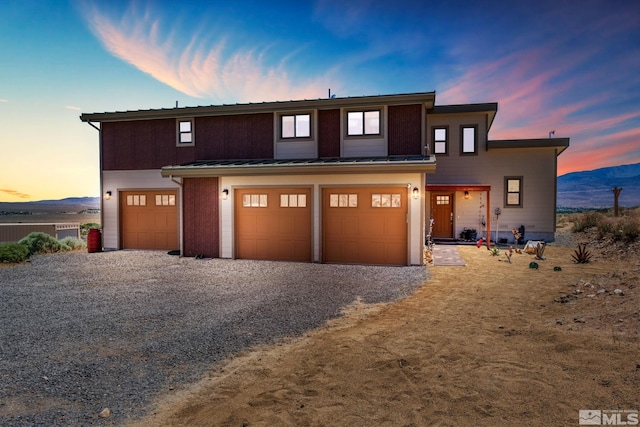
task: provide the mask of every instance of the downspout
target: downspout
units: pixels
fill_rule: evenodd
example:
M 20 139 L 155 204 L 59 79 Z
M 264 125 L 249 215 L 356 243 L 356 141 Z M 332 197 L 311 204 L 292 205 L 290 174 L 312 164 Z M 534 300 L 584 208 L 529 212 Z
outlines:
M 180 232 L 179 239 L 179 244 L 180 256 L 182 257 L 184 253 L 184 240 L 183 235 L 184 237 L 183 222 L 183 182 L 181 177 L 177 181 L 171 174 L 169 177 L 172 181 L 178 185 L 180 189 L 179 194 L 179 228 Z
M 100 228 L 102 236 L 101 238 L 101 242 L 104 243 L 104 232 L 103 228 L 104 224 L 104 203 L 103 172 L 103 154 L 102 145 L 103 145 L 101 128 L 95 125 L 91 121 L 87 121 L 88 124 L 99 132 L 99 180 L 100 192 L 99 196 L 100 202 Z

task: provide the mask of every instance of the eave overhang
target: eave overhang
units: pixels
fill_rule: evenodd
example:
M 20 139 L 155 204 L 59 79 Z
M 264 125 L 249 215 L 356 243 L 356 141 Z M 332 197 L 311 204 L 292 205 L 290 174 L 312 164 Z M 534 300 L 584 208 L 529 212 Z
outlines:
M 299 100 L 252 103 L 225 104 L 219 105 L 171 108 L 109 112 L 97 113 L 83 113 L 79 119 L 84 122 L 102 122 L 178 118 L 192 118 L 196 117 L 241 114 L 270 113 L 283 111 L 306 110 L 316 109 L 321 110 L 357 107 L 421 104 L 427 109 L 433 108 L 435 101 L 435 92 L 422 92 L 418 93 L 334 98 L 326 98 Z
M 557 152 L 556 155 L 558 156 L 570 146 L 570 138 L 541 138 L 539 139 L 527 139 L 505 140 L 489 140 L 487 143 L 487 150 L 498 149 L 506 149 L 529 148 L 555 148 Z
M 498 103 L 484 103 L 468 104 L 433 106 L 433 108 L 427 110 L 427 114 L 462 114 L 477 113 L 486 114 L 487 118 L 487 131 L 490 129 L 496 115 L 498 108 Z
M 162 167 L 161 172 L 162 177 L 193 177 L 279 175 L 303 175 L 336 174 L 389 173 L 434 173 L 436 169 L 435 156 L 393 156 L 391 157 L 342 158 L 308 159 L 296 159 L 276 160 L 272 159 L 254 160 L 235 160 L 201 161 L 180 165 Z

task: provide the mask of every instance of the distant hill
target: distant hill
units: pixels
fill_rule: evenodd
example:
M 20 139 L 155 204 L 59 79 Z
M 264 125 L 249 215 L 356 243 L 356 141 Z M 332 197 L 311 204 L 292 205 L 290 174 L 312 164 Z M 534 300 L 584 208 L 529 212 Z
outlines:
M 0 212 L 26 212 L 39 213 L 70 212 L 77 212 L 85 210 L 100 208 L 100 197 L 72 197 L 58 200 L 47 200 L 27 202 L 0 202 Z
M 610 167 L 587 171 L 569 173 L 558 177 L 558 188 L 557 203 L 558 207 L 581 208 L 612 208 L 614 201 L 613 188 L 618 187 L 622 188 L 619 199 L 619 206 L 624 207 L 633 207 L 640 206 L 640 163 Z

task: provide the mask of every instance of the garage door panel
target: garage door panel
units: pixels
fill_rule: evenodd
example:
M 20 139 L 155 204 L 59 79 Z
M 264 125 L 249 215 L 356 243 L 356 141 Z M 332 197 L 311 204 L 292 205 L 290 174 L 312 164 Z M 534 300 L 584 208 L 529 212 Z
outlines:
M 236 258 L 274 260 L 299 261 L 311 262 L 311 254 L 311 191 L 307 188 L 249 188 L 235 190 L 235 218 Z M 249 250 L 252 246 L 256 250 Z
M 408 226 L 406 222 L 407 208 L 407 190 L 403 187 L 378 187 L 344 188 L 323 188 L 323 262 L 331 262 L 394 265 L 407 265 Z M 349 197 L 349 203 L 341 202 Z

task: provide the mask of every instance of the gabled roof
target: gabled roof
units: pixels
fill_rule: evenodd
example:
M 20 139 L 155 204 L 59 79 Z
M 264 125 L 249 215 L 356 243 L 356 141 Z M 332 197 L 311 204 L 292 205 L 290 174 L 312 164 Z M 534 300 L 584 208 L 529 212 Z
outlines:
M 300 174 L 367 173 L 375 173 L 380 172 L 391 173 L 395 172 L 402 173 L 435 173 L 436 162 L 434 156 L 409 156 L 338 158 L 291 159 L 218 160 L 200 161 L 179 165 L 162 167 L 161 171 L 162 177 L 232 176 L 243 176 L 255 174 L 266 175 L 285 174 L 289 175 Z
M 435 92 L 421 92 L 417 93 L 386 95 L 311 99 L 254 103 L 243 103 L 202 106 L 123 111 L 96 113 L 83 113 L 79 118 L 84 122 L 100 122 L 172 118 L 238 114 L 242 114 L 279 111 L 313 109 L 334 109 L 344 107 L 359 107 L 391 105 L 424 104 L 427 109 L 432 108 L 435 101 Z
M 488 118 L 487 123 L 487 130 L 490 129 L 498 109 L 498 103 L 495 102 L 491 103 L 483 103 L 467 104 L 434 106 L 433 108 L 427 110 L 427 114 L 449 114 L 472 113 L 482 113 L 486 114 Z
M 558 149 L 557 155 L 559 155 L 570 146 L 570 138 L 540 138 L 538 139 L 523 139 L 501 140 L 491 140 L 487 141 L 487 150 L 496 149 L 530 148 L 554 148 Z

